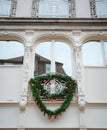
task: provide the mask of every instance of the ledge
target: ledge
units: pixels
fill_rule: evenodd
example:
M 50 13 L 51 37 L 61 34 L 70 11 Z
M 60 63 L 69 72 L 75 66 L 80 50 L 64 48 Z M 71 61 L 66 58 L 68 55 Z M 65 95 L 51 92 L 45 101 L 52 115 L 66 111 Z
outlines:
M 53 30 L 58 31 L 62 30 L 66 31 L 73 30 L 83 30 L 83 31 L 87 30 L 88 31 L 95 30 L 99 31 L 104 30 L 102 31 L 107 31 L 107 18 L 7 18 L 1 17 L 0 20 L 0 30 L 12 30 L 16 29 L 21 30 L 28 30 L 30 29 L 42 31 Z

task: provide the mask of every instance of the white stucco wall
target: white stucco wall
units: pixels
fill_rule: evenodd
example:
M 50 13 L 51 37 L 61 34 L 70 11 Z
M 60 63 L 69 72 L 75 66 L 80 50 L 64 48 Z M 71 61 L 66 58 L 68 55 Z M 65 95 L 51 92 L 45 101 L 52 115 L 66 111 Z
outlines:
M 97 129 L 103 128 L 101 129 L 106 128 L 107 130 L 107 106 L 101 106 L 103 107 L 100 106 L 98 107 L 88 107 L 86 110 L 86 122 L 87 128 L 99 128 Z
M 90 9 L 89 0 L 76 0 L 76 17 L 80 17 L 84 18 L 91 17 L 90 13 Z
M 2 105 L 0 102 L 0 127 L 1 129 L 6 128 L 17 128 L 18 124 L 19 116 L 19 107 L 18 109 L 17 105 L 13 104 L 6 104 L 2 103 Z
M 85 90 L 86 100 L 87 102 L 102 103 L 107 103 L 107 67 L 85 67 L 84 69 L 84 73 L 83 86 Z
M 18 0 L 17 3 L 16 13 L 16 17 L 31 17 L 31 12 L 32 4 L 32 0 Z
M 19 100 L 22 88 L 22 79 L 23 81 L 22 74 L 22 66 L 0 66 L 0 101 L 17 101 Z
M 33 128 L 78 128 L 79 126 L 79 111 L 77 106 L 74 106 L 70 105 L 68 109 L 67 108 L 66 112 L 62 113 L 62 116 L 59 116 L 56 120 L 54 119 L 48 120 L 47 116 L 44 116 L 43 114 L 38 108 L 35 104 L 29 104 L 26 111 L 26 117 L 25 126 L 28 128 L 32 127 Z M 51 109 L 56 108 L 60 105 L 56 104 L 49 103 L 45 105 L 47 106 Z

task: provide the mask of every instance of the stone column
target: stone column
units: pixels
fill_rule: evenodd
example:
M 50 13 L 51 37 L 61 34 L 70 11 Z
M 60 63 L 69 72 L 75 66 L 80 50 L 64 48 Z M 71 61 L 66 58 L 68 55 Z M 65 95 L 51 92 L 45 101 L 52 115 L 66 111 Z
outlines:
M 79 45 L 75 46 L 74 47 L 75 52 L 76 64 L 76 77 L 78 85 L 78 101 L 80 113 L 80 130 L 86 130 L 86 126 L 85 115 L 85 106 L 86 102 L 85 101 L 85 97 L 82 84 L 82 51 L 81 53 L 82 47 Z
M 34 58 L 33 55 L 33 47 L 31 46 L 25 46 L 24 51 L 25 51 L 24 56 L 23 72 L 23 83 L 21 97 L 19 103 L 20 112 L 19 119 L 18 130 L 24 130 L 25 128 L 24 124 L 25 122 L 26 110 L 25 112 L 26 108 L 27 101 L 28 87 L 28 83 L 29 79 L 33 77 L 33 63 L 32 59 Z

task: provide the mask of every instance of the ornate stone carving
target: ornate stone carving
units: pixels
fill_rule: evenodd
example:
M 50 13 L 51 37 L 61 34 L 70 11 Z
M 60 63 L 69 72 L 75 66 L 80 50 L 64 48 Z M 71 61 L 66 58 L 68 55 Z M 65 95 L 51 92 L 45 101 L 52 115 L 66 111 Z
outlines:
M 10 16 L 13 17 L 16 15 L 16 12 L 17 0 L 12 0 L 11 8 L 11 12 Z
M 19 104 L 20 110 L 24 111 L 27 103 L 26 97 L 21 97 L 21 100 L 20 98 Z
M 85 101 L 85 97 L 83 92 L 82 83 L 82 69 L 81 64 L 82 60 L 81 62 L 82 58 L 81 59 L 82 55 L 82 51 L 81 53 L 82 47 L 83 46 L 76 46 L 74 47 L 76 59 L 76 71 L 77 75 L 78 89 L 78 100 L 79 108 L 81 111 L 85 110 L 85 106 L 86 102 Z
M 91 16 L 93 17 L 97 17 L 96 14 L 96 7 L 95 0 L 90 0 L 90 6 Z
M 30 52 L 32 52 L 32 48 L 33 50 L 32 46 L 27 46 L 23 49 L 25 49 L 25 58 L 28 59 L 30 58 Z
M 39 5 L 39 0 L 33 0 L 32 3 L 32 17 L 38 17 L 38 13 Z
M 74 49 L 76 53 L 76 57 L 78 58 L 75 59 L 81 60 L 81 52 L 82 46 L 74 46 Z
M 75 9 L 75 0 L 70 0 L 68 1 L 69 3 L 69 17 L 75 17 L 76 16 Z
M 80 95 L 82 96 L 79 96 L 79 103 L 78 101 L 79 105 L 79 109 L 82 111 L 86 110 L 85 109 L 86 102 L 85 99 L 84 95 Z

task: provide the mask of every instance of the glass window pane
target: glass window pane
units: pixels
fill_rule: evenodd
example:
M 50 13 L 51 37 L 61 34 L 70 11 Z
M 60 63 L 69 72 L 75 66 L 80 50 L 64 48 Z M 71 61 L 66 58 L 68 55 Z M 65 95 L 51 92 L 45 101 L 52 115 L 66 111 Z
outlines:
M 96 13 L 97 17 L 107 17 L 107 0 L 96 0 Z
M 43 42 L 45 43 L 40 43 L 37 47 L 35 53 L 36 51 L 35 58 L 35 75 L 41 75 L 39 74 L 49 73 L 51 70 L 51 42 Z M 71 75 L 72 71 L 71 70 L 71 52 L 69 46 L 67 44 L 60 42 L 55 42 L 55 62 L 56 72 L 60 73 L 65 74 Z
M 69 7 L 68 0 L 40 0 L 39 5 L 39 12 L 38 13 L 39 17 L 69 17 Z M 45 6 L 45 11 L 44 9 Z
M 21 43 L 14 41 L 0 41 L 0 64 L 22 64 L 23 61 L 24 49 L 23 45 Z
M 9 16 L 10 14 L 11 4 L 11 0 L 0 0 L 0 16 Z
M 83 45 L 82 53 L 83 63 L 84 66 L 102 66 L 103 64 L 103 60 L 102 56 L 101 47 L 99 42 L 96 42 L 92 41 L 94 42 L 89 42 Z
M 47 70 L 46 64 L 47 65 L 48 63 L 48 67 L 50 63 L 51 65 L 51 42 L 42 42 L 44 43 L 40 43 L 36 48 L 35 53 L 35 62 L 34 75 L 39 75 L 43 74 L 48 73 Z
M 71 52 L 70 48 L 67 44 L 60 42 L 56 42 L 55 45 L 55 61 L 59 62 L 60 67 L 61 65 L 60 72 L 62 71 L 62 73 L 66 73 L 66 74 L 71 76 L 72 75 L 71 64 Z
M 51 71 L 51 64 L 46 64 L 46 73 L 50 73 Z

